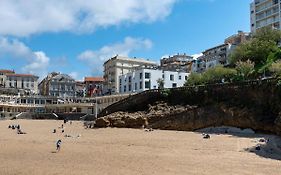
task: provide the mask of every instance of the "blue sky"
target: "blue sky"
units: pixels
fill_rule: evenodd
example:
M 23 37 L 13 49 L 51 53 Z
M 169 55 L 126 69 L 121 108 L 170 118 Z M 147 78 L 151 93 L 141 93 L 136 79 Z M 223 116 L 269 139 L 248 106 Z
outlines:
M 102 76 L 103 62 L 115 54 L 144 58 L 157 61 L 163 56 L 178 53 L 197 54 L 215 45 L 223 43 L 224 39 L 240 30 L 250 31 L 249 5 L 252 0 L 127 0 L 112 0 L 70 1 L 65 0 L 59 1 L 54 0 L 38 2 L 34 0 L 14 2 L 16 0 L 1 0 L 0 5 L 0 69 L 13 69 L 21 73 L 32 73 L 44 77 L 48 72 L 57 71 L 69 74 L 80 81 L 85 76 Z

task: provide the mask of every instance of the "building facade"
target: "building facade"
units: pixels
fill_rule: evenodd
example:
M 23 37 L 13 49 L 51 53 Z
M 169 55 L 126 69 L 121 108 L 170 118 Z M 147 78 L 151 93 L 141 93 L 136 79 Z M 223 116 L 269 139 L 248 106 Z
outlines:
M 16 73 L 12 70 L 7 70 L 1 69 L 0 72 L 0 87 L 5 87 L 6 77 L 7 74 L 14 74 Z
M 271 27 L 276 29 L 280 29 L 281 16 L 280 5 L 281 0 L 255 0 L 250 4 L 251 24 L 251 32 L 256 32 L 256 30 L 262 28 L 262 27 L 271 26 Z
M 212 68 L 218 65 L 225 65 L 229 64 L 229 57 L 231 53 L 234 49 L 235 48 L 234 45 L 228 44 L 222 44 L 212 48 L 208 49 L 204 51 L 202 56 L 198 57 L 196 63 L 197 65 L 196 72 L 202 72 L 210 68 Z
M 120 56 L 117 55 L 104 63 L 104 93 L 107 94 L 114 94 L 119 93 L 119 76 L 122 75 L 126 74 L 133 71 L 136 68 L 140 66 L 157 66 L 157 63 L 152 61 L 141 59 L 124 57 Z
M 225 66 L 229 64 L 230 62 L 230 56 L 237 46 L 245 42 L 251 38 L 250 33 L 248 33 L 241 31 L 237 31 L 239 32 L 225 39 L 224 44 L 219 45 L 204 51 L 202 56 L 198 57 L 195 63 L 194 64 L 193 69 L 197 72 L 202 72 L 210 68 L 212 68 L 218 65 L 222 65 Z
M 50 73 L 47 77 L 43 79 L 39 85 L 40 93 L 41 95 L 48 96 L 52 96 L 66 98 L 70 98 L 75 97 L 76 93 L 76 83 L 74 79 L 68 75 L 66 74 L 62 74 L 54 72 L 52 73 Z
M 99 96 L 103 94 L 103 87 L 104 79 L 101 77 L 85 77 L 84 80 L 86 92 L 86 96 L 91 97 L 95 96 Z
M 6 74 L 5 83 L 5 88 L 9 88 L 22 89 L 26 91 L 31 94 L 38 94 L 38 81 L 39 77 L 34 75 L 28 74 L 17 74 L 14 73 L 10 74 Z
M 176 55 L 170 56 L 166 58 L 162 58 L 160 61 L 160 67 L 162 70 L 171 71 L 191 72 L 192 72 L 192 68 L 193 64 L 194 61 L 192 56 L 189 56 L 185 54 L 178 54 Z
M 120 93 L 124 94 L 125 93 L 135 93 L 145 91 L 145 90 L 156 89 L 160 88 L 159 85 L 159 80 L 163 81 L 163 87 L 166 88 L 171 88 L 182 87 L 186 81 L 189 75 L 189 73 L 183 72 L 163 71 L 165 70 L 153 69 L 142 68 L 132 72 L 122 75 L 119 76 L 119 85 Z

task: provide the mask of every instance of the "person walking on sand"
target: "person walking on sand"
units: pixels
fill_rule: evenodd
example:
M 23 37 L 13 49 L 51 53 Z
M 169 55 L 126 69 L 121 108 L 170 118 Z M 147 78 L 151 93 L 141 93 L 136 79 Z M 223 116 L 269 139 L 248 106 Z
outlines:
M 56 149 L 58 153 L 60 150 L 62 141 L 59 139 L 56 143 Z

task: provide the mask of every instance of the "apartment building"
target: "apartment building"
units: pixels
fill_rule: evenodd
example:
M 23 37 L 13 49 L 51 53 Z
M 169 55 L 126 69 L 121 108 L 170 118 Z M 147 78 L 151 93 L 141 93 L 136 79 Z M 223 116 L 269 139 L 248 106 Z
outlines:
M 86 95 L 89 97 L 102 95 L 103 93 L 103 85 L 104 79 L 101 77 L 85 77 L 84 80 L 86 91 Z
M 39 77 L 34 75 L 28 74 L 17 74 L 14 73 L 10 74 L 6 74 L 5 77 L 5 88 L 9 88 L 22 89 L 29 92 L 31 94 L 38 94 L 38 81 Z
M 230 60 L 230 56 L 237 46 L 242 43 L 245 42 L 250 39 L 250 33 L 247 33 L 242 31 L 238 31 L 237 33 L 225 39 L 224 43 L 208 49 L 204 51 L 202 56 L 198 57 L 195 63 L 194 62 L 195 67 L 192 68 L 197 72 L 202 72 L 210 68 L 212 68 L 218 65 L 223 65 L 225 66 L 229 64 Z
M 202 72 L 210 68 L 212 68 L 220 64 L 221 65 L 227 65 L 229 62 L 229 56 L 233 50 L 234 49 L 234 45 L 227 43 L 226 44 L 222 44 L 206 50 L 203 53 L 203 55 L 197 58 L 197 63 L 196 61 L 197 66 L 196 71 L 198 72 Z
M 184 53 L 185 54 L 179 54 L 167 57 L 168 58 L 162 58 L 160 61 L 160 66 L 162 70 L 171 71 L 177 71 L 188 72 L 192 72 L 192 71 L 194 64 L 194 60 L 192 56 L 189 56 Z
M 1 69 L 0 72 L 0 87 L 5 87 L 6 77 L 7 74 L 14 74 L 16 73 L 12 70 Z
M 164 84 L 164 88 L 171 88 L 182 87 L 188 78 L 189 74 L 190 73 L 182 72 L 170 71 L 166 71 L 155 68 L 156 69 L 150 68 L 140 68 L 136 70 L 119 76 L 119 87 L 120 93 L 124 94 L 125 93 L 130 93 L 141 92 L 147 90 L 154 89 L 158 89 L 159 87 L 159 80 L 162 80 Z
M 263 27 L 270 26 L 276 29 L 280 29 L 281 16 L 280 5 L 281 1 L 279 0 L 255 0 L 250 4 L 251 24 L 251 32 L 253 32 L 253 33 L 258 29 Z
M 39 85 L 40 93 L 41 95 L 48 96 L 53 96 L 65 98 L 70 98 L 75 97 L 76 93 L 76 83 L 74 79 L 70 76 L 66 74 L 62 74 L 55 72 L 48 74 L 47 77 L 42 80 Z
M 133 71 L 136 68 L 140 66 L 157 66 L 157 63 L 155 62 L 143 59 L 131 58 L 120 56 L 117 55 L 104 63 L 104 93 L 107 94 L 114 94 L 119 93 L 119 76 L 122 75 L 126 74 Z

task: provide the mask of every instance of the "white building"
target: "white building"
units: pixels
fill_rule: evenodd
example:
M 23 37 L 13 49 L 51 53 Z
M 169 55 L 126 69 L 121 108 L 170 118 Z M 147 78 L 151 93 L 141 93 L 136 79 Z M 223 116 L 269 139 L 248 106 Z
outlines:
M 280 7 L 280 0 L 255 0 L 251 3 L 250 7 L 251 19 L 251 32 L 255 33 L 254 32 L 258 29 L 267 26 L 272 26 L 273 28 L 280 29 L 281 16 Z
M 6 74 L 5 88 L 13 88 L 26 90 L 30 92 L 32 94 L 38 94 L 38 78 L 40 77 L 28 74 L 16 74 L 12 73 L 14 74 Z
M 119 56 L 117 55 L 104 63 L 104 93 L 112 94 L 119 93 L 119 76 L 122 75 L 126 74 L 133 71 L 135 69 L 140 66 L 146 66 L 148 67 L 157 65 L 157 63 L 152 61 L 141 59 L 131 58 Z
M 164 70 L 155 69 L 141 68 L 143 69 L 138 69 L 132 72 L 119 76 L 119 85 L 120 93 L 127 93 L 140 92 L 151 89 L 158 89 L 158 82 L 157 82 L 159 79 L 164 81 L 164 88 L 182 87 L 186 81 L 189 75 L 189 73 L 182 72 L 162 71 Z

